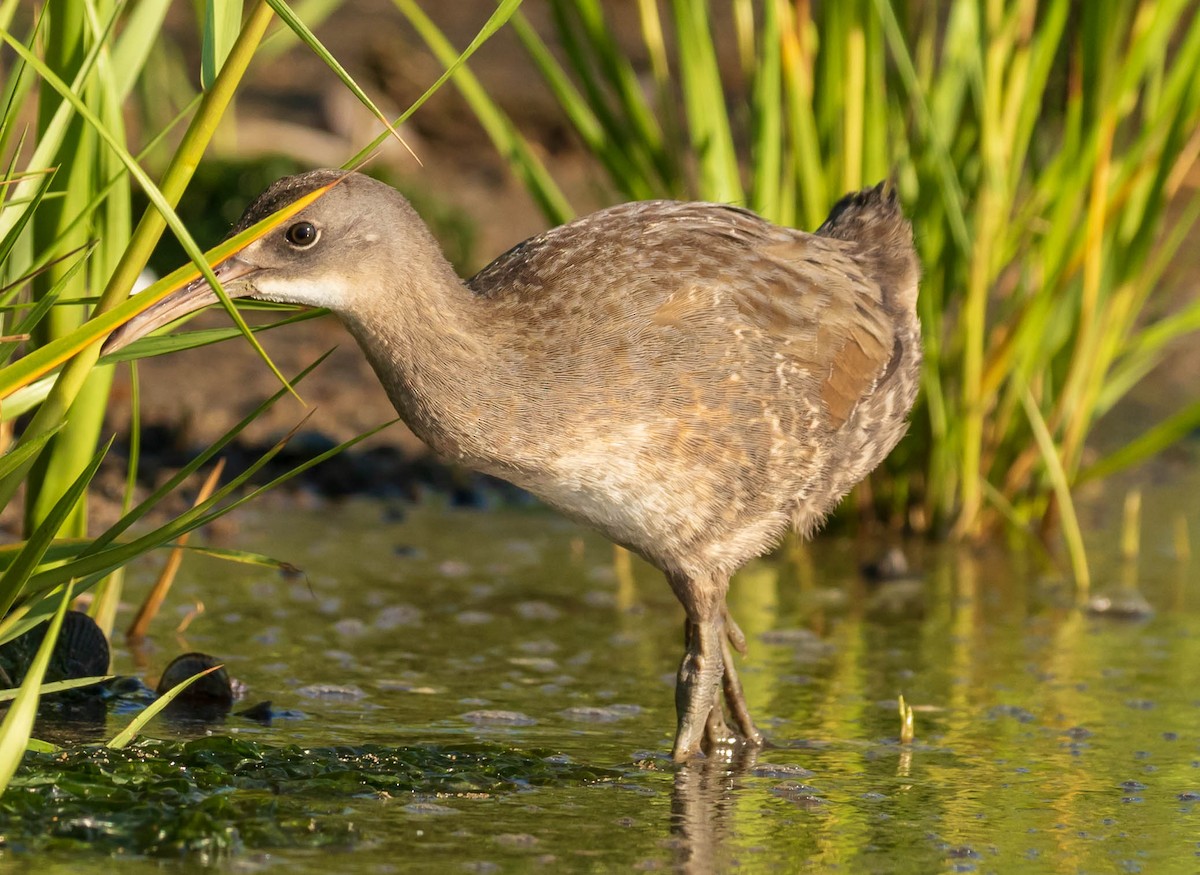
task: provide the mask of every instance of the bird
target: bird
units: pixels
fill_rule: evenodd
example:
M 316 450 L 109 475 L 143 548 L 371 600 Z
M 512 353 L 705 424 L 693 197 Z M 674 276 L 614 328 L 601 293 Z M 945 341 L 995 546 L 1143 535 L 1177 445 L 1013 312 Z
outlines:
M 282 178 L 249 205 L 231 235 L 324 188 L 324 192 L 278 226 L 213 266 L 227 295 L 331 309 L 358 343 L 402 420 L 435 452 L 454 463 L 507 480 L 661 569 L 685 612 L 684 654 L 676 678 L 675 762 L 761 744 L 731 653 L 746 653 L 746 639 L 725 605 L 731 576 L 748 561 L 773 549 L 790 529 L 809 537 L 846 493 L 880 463 L 904 435 L 918 387 L 923 347 L 916 307 L 921 271 L 911 228 L 890 180 L 842 197 L 814 233 L 779 226 L 738 205 L 659 200 L 624 203 L 587 215 L 520 242 L 465 282 L 453 269 L 420 216 L 397 190 L 362 173 L 323 169 Z M 110 334 L 105 350 L 114 350 L 218 299 L 206 281 L 198 278 Z

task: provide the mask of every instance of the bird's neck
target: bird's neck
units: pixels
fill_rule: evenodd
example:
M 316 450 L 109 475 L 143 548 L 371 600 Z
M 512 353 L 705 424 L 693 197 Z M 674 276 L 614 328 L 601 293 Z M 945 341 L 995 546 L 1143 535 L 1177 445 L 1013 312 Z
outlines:
M 407 275 L 400 288 L 390 288 L 383 294 L 363 296 L 371 305 L 338 314 L 366 355 L 398 413 L 415 434 L 443 456 L 477 468 L 503 473 L 502 453 L 490 429 L 497 404 L 505 404 L 511 385 L 493 345 L 497 333 L 488 318 L 486 302 L 475 297 L 444 260 L 433 270 Z

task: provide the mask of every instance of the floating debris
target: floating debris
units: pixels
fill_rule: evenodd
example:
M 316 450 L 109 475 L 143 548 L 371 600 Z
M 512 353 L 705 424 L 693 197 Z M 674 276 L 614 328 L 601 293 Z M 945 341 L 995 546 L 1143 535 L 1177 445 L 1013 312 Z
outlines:
M 755 777 L 763 778 L 796 780 L 795 779 L 812 777 L 815 773 L 811 770 L 798 765 L 786 764 L 773 764 L 759 763 L 751 769 L 750 774 Z
M 376 613 L 373 624 L 376 629 L 388 631 L 400 627 L 420 625 L 422 618 L 422 611 L 414 606 L 406 604 L 396 604 L 384 607 Z
M 612 723 L 635 716 L 641 712 L 641 708 L 635 705 L 612 705 L 608 706 L 582 706 L 569 708 L 560 712 L 564 718 L 577 722 L 588 723 Z
M 482 726 L 527 726 L 537 724 L 536 720 L 520 712 L 499 710 L 477 710 L 460 715 L 463 720 Z
M 353 685 L 311 684 L 298 689 L 297 693 L 307 698 L 334 701 L 356 701 L 364 698 L 368 695 L 360 687 Z
M 906 555 L 900 547 L 893 545 L 876 559 L 864 563 L 860 568 L 861 575 L 868 581 L 879 583 L 889 581 L 907 580 L 912 579 L 916 576 L 912 571 Z
M 1123 588 L 1117 592 L 1096 595 L 1090 598 L 1087 604 L 1087 612 L 1093 615 L 1119 619 L 1139 620 L 1151 618 L 1155 612 L 1148 600 L 1137 590 Z

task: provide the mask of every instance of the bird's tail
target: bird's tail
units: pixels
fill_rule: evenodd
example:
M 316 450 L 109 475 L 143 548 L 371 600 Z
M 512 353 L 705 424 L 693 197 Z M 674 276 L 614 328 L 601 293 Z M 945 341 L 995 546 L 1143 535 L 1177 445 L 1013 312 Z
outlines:
M 834 206 L 826 220 L 815 232 L 820 235 L 857 244 L 860 258 L 893 307 L 909 309 L 915 307 L 920 274 L 920 264 L 914 247 L 912 226 L 902 212 L 894 185 L 888 180 L 874 187 L 846 195 Z

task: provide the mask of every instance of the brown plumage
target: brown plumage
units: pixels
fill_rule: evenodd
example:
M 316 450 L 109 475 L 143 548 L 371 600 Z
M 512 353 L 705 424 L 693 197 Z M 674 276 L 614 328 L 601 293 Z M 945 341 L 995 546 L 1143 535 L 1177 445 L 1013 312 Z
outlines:
M 453 272 L 420 218 L 396 191 L 362 175 L 319 170 L 279 181 L 250 206 L 238 227 L 244 228 L 321 186 L 336 185 L 269 236 L 248 245 L 217 268 L 228 293 L 333 308 L 360 344 L 397 409 L 416 434 L 447 459 L 510 480 L 662 568 L 688 616 L 687 650 L 677 682 L 677 760 L 734 738 L 723 720 L 721 689 L 742 739 L 758 742 L 729 653 L 745 643 L 723 606 L 730 575 L 751 558 L 769 550 L 790 526 L 808 534 L 848 490 L 878 464 L 901 437 L 915 396 L 921 353 L 915 308 L 919 271 L 910 229 L 892 192 L 884 185 L 844 197 L 815 235 L 776 226 L 741 208 L 707 203 L 639 202 L 606 209 L 529 239 L 505 253 L 465 284 Z M 214 299 L 207 286 L 197 282 L 134 321 L 109 343 L 117 346 Z

